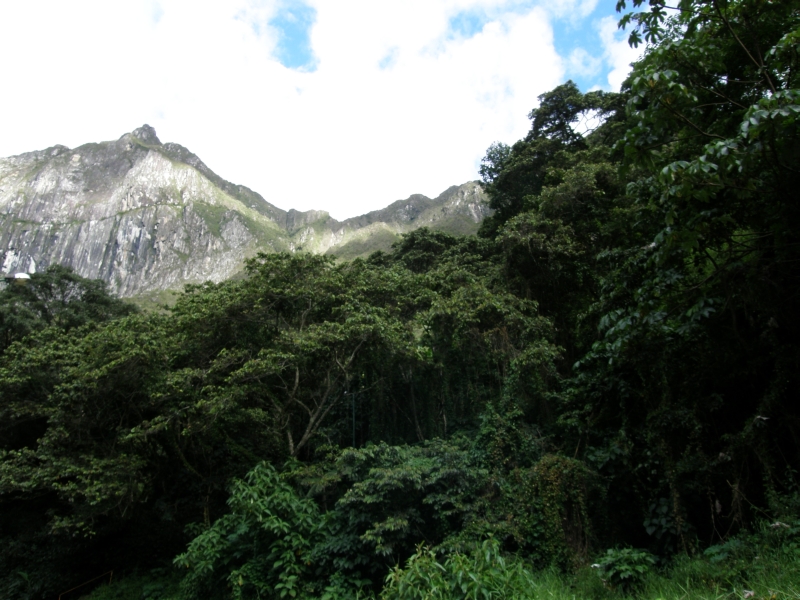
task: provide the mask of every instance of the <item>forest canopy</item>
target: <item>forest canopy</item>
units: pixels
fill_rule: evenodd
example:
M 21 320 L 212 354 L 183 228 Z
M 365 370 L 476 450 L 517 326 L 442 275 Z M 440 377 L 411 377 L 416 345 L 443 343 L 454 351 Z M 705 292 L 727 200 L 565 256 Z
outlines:
M 526 137 L 511 145 L 490 146 L 480 171 L 493 213 L 476 237 L 457 237 L 423 229 L 407 234 L 391 251 L 344 263 L 308 254 L 261 254 L 248 261 L 244 278 L 187 287 L 169 310 L 143 313 L 109 296 L 103 286 L 59 266 L 0 292 L 0 593 L 5 598 L 47 598 L 111 568 L 129 572 L 176 565 L 184 598 L 349 597 L 374 593 L 398 598 L 415 586 L 414 574 L 432 568 L 444 590 L 466 565 L 503 564 L 502 590 L 524 589 L 526 568 L 572 570 L 613 548 L 638 548 L 644 565 L 716 547 L 765 519 L 783 524 L 800 520 L 800 204 L 799 4 L 756 0 L 680 0 L 676 9 L 636 0 L 621 22 L 632 26 L 631 42 L 647 44 L 620 93 L 582 92 L 570 81 L 540 96 Z M 589 113 L 601 124 L 582 135 L 573 125 Z

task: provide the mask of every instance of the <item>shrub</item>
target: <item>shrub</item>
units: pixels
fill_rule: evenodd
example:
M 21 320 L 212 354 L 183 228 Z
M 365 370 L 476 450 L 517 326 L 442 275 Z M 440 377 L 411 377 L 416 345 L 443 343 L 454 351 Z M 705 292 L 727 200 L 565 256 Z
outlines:
M 600 576 L 606 584 L 614 588 L 630 589 L 640 585 L 656 563 L 656 557 L 646 551 L 630 548 L 623 548 L 619 549 L 608 549 L 601 561 L 593 566 L 597 569 Z
M 295 492 L 268 463 L 259 463 L 245 478 L 234 483 L 229 502 L 231 512 L 200 533 L 189 545 L 187 552 L 177 557 L 174 563 L 189 570 L 182 584 L 184 596 L 188 598 L 232 597 L 239 599 L 260 598 L 267 589 L 282 597 L 299 595 L 311 569 L 310 550 L 319 536 L 323 521 L 314 501 L 299 498 Z
M 499 545 L 493 538 L 484 542 L 470 554 L 452 553 L 442 564 L 433 549 L 420 547 L 408 561 L 405 568 L 395 567 L 386 579 L 386 585 L 381 595 L 382 600 L 446 600 L 455 599 L 530 598 L 535 586 L 532 575 L 518 559 L 505 558 L 500 554 Z

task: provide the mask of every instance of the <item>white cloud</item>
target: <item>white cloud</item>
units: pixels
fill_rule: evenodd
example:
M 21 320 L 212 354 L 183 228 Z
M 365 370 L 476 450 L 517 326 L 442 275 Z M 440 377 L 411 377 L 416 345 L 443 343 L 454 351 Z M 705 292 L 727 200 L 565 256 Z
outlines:
M 611 69 L 608 75 L 608 84 L 613 91 L 617 91 L 630 72 L 630 64 L 638 59 L 642 53 L 642 48 L 637 49 L 630 47 L 627 40 L 628 36 L 627 32 L 619 30 L 617 25 L 618 19 L 614 17 L 608 16 L 600 20 L 598 29 L 604 50 L 604 59 L 610 65 Z
M 573 19 L 583 19 L 590 15 L 595 9 L 600 0 L 553 0 L 545 5 L 551 13 L 560 18 L 567 17 Z
M 277 35 L 268 24 L 277 4 L 273 1 L 144 0 L 123 2 L 51 0 L 0 5 L 0 55 L 4 57 L 4 92 L 0 98 L 0 157 L 61 143 L 73 147 L 85 142 L 113 139 L 146 122 L 154 126 L 162 140 L 185 144 L 223 178 L 251 187 L 282 208 L 327 209 L 338 219 L 375 209 L 416 192 L 434 196 L 448 187 L 477 177 L 477 166 L 487 146 L 495 140 L 511 142 L 523 136 L 530 126 L 526 116 L 541 93 L 563 82 L 567 62 L 554 51 L 551 25 L 555 12 L 589 15 L 598 0 L 564 0 L 539 8 L 524 8 L 517 1 L 461 0 L 411 0 L 401 3 L 366 0 L 312 0 L 318 16 L 310 37 L 318 68 L 309 74 L 286 69 L 272 57 Z M 447 36 L 448 19 L 462 10 L 482 10 L 490 19 L 481 32 L 467 39 Z M 602 39 L 616 73 L 622 57 L 613 34 Z M 586 69 L 595 68 L 593 58 L 574 54 L 568 60 Z
M 596 75 L 602 67 L 603 63 L 602 57 L 592 55 L 583 48 L 576 48 L 570 54 L 568 60 L 569 72 L 586 77 Z

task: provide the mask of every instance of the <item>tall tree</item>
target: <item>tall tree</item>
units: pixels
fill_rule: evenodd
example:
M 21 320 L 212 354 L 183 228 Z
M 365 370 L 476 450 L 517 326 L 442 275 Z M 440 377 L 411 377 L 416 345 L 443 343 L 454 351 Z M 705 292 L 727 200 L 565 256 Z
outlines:
M 58 265 L 52 265 L 43 272 L 31 275 L 30 279 L 19 279 L 0 290 L 0 351 L 5 350 L 12 342 L 22 338 L 32 332 L 52 325 L 65 331 L 90 322 L 101 322 L 137 312 L 135 305 L 119 300 L 108 293 L 103 280 L 89 280 L 78 275 L 69 268 Z
M 654 216 L 646 243 L 621 254 L 615 271 L 604 279 L 604 294 L 595 307 L 602 337 L 580 363 L 574 407 L 594 459 L 609 472 L 619 473 L 617 496 L 638 490 L 648 531 L 690 549 L 697 534 L 709 540 L 750 519 L 746 503 L 763 506 L 795 485 L 787 475 L 800 460 L 797 443 L 800 422 L 794 395 L 800 358 L 800 280 L 798 276 L 800 213 L 795 199 L 800 171 L 800 137 L 796 121 L 799 111 L 796 49 L 800 12 L 797 2 L 687 0 L 679 2 L 673 18 L 665 4 L 652 2 L 649 10 L 623 17 L 623 23 L 636 22 L 631 41 L 647 40 L 652 45 L 630 75 L 629 125 L 622 145 L 630 168 L 640 169 L 627 189 L 641 209 Z M 668 526 L 658 519 L 659 506 L 669 506 Z

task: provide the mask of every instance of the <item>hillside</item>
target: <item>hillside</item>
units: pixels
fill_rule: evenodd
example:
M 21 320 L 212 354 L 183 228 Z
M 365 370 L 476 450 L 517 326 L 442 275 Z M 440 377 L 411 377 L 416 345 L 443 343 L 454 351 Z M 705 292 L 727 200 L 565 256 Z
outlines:
M 19 237 L 48 248 L 67 248 L 88 266 L 144 263 L 152 274 L 180 246 L 188 264 L 223 271 L 223 260 L 269 246 L 295 251 L 258 254 L 241 273 L 216 285 L 187 286 L 164 310 L 143 311 L 109 295 L 105 285 L 54 264 L 0 290 L 0 599 L 191 600 L 324 599 L 400 600 L 485 598 L 626 600 L 705 599 L 799 600 L 800 596 L 800 214 L 796 198 L 800 177 L 800 54 L 796 53 L 800 16 L 796 4 L 745 0 L 714 6 L 689 0 L 665 31 L 659 3 L 623 17 L 653 42 L 620 92 L 582 91 L 570 80 L 539 96 L 528 133 L 512 145 L 492 144 L 481 165 L 482 186 L 491 209 L 476 236 L 455 236 L 425 227 L 408 232 L 389 252 L 361 261 L 332 260 L 321 252 L 359 254 L 423 223 L 441 228 L 468 225 L 474 198 L 468 183 L 433 200 L 419 196 L 341 223 L 320 212 L 281 211 L 251 192 L 225 183 L 145 129 L 112 144 L 34 154 L 5 161 L 6 213 Z M 600 124 L 583 135 L 571 127 L 592 115 Z M 128 270 L 130 287 L 148 285 L 138 272 Z M 93 232 L 107 230 L 111 241 L 92 241 Z M 117 238 L 128 246 L 101 254 Z
M 107 281 L 110 290 L 123 298 L 182 287 L 184 283 L 225 280 L 240 270 L 245 259 L 259 252 L 292 251 L 326 253 L 348 259 L 389 248 L 399 235 L 423 226 L 451 233 L 474 234 L 487 211 L 481 186 L 474 182 L 452 187 L 434 199 L 419 195 L 395 202 L 386 208 L 340 222 L 323 211 L 282 210 L 248 188 L 225 181 L 186 148 L 174 143 L 162 144 L 152 127 L 145 125 L 115 141 L 89 144 L 72 149 L 61 145 L 0 160 L 0 260 L 3 272 L 35 272 L 55 263 L 70 267 L 82 276 Z

